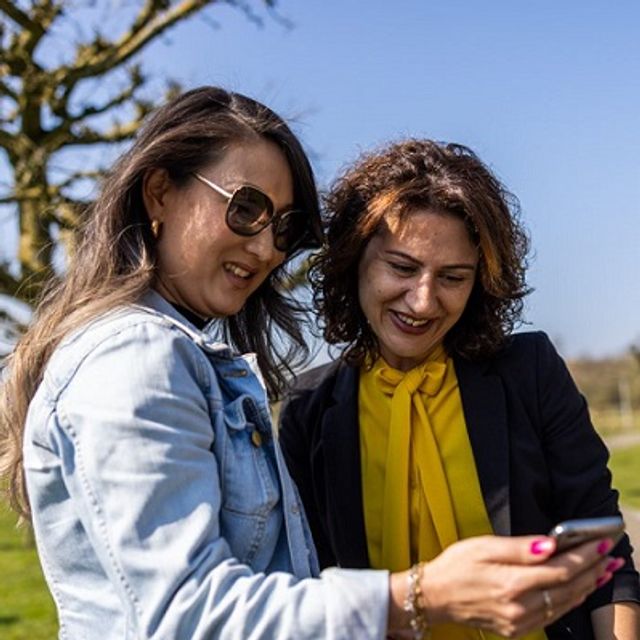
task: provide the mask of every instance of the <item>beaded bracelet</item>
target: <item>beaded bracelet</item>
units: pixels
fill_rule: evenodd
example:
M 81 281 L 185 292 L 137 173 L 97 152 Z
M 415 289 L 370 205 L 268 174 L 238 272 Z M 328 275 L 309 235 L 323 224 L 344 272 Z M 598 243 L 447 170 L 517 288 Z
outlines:
M 423 640 L 430 637 L 430 628 L 425 611 L 420 601 L 422 596 L 421 581 L 424 563 L 418 563 L 413 565 L 409 571 L 407 594 L 403 603 L 403 608 L 410 616 L 410 624 L 415 640 Z

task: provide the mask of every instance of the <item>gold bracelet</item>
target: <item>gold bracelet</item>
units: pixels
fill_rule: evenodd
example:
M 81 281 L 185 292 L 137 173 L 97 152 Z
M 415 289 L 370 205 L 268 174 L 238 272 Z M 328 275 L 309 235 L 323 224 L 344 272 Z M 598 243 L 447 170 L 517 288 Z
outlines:
M 422 562 L 413 565 L 409 571 L 408 580 L 408 587 L 407 594 L 403 603 L 403 608 L 410 616 L 410 626 L 414 636 L 415 640 L 423 640 L 430 636 L 430 629 L 425 610 L 421 602 L 422 594 L 421 582 L 424 564 Z

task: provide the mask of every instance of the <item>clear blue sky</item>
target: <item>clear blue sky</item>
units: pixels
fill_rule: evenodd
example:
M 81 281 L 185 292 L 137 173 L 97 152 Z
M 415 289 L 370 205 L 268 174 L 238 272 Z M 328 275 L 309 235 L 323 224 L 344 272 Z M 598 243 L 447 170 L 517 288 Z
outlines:
M 144 65 L 158 75 L 171 74 L 187 87 L 215 83 L 259 98 L 290 119 L 312 155 L 320 186 L 326 186 L 344 164 L 364 149 L 407 134 L 463 143 L 473 148 L 519 198 L 534 249 L 529 280 L 535 291 L 528 299 L 526 316 L 534 328 L 546 329 L 566 356 L 618 354 L 640 339 L 640 5 L 637 0 L 549 0 L 528 2 L 460 0 L 322 0 L 279 0 L 278 12 L 293 24 L 288 29 L 259 8 L 265 26 L 257 27 L 236 10 L 220 4 L 207 10 L 210 21 L 197 17 L 173 30 L 160 44 L 154 44 L 143 56 Z

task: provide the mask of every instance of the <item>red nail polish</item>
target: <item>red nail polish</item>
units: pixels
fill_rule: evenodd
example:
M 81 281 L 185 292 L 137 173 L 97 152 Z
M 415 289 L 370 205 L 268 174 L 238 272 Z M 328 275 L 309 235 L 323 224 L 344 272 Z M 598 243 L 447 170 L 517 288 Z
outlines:
M 553 543 L 549 540 L 535 540 L 531 545 L 530 550 L 532 554 L 537 555 L 544 553 L 553 549 Z
M 605 555 L 613 546 L 613 542 L 609 539 L 605 539 L 598 545 L 597 550 L 600 555 Z
M 596 587 L 599 588 L 609 582 L 612 577 L 612 575 L 610 572 L 606 572 L 605 574 L 598 579 L 596 583 Z

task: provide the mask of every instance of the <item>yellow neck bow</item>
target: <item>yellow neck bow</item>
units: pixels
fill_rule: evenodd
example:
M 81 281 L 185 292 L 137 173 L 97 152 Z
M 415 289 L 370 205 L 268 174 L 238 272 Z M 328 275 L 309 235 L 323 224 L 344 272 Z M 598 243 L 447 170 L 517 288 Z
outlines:
M 442 387 L 447 369 L 447 358 L 441 345 L 433 351 L 424 363 L 407 372 L 403 372 L 384 365 L 375 373 L 375 379 L 383 393 L 391 397 L 391 412 L 385 476 L 385 490 L 383 502 L 382 557 L 383 566 L 393 571 L 408 569 L 411 564 L 409 485 L 410 461 L 413 454 L 419 475 L 424 497 L 434 525 L 440 548 L 444 549 L 459 538 L 448 485 L 438 447 L 422 396 L 436 396 Z

